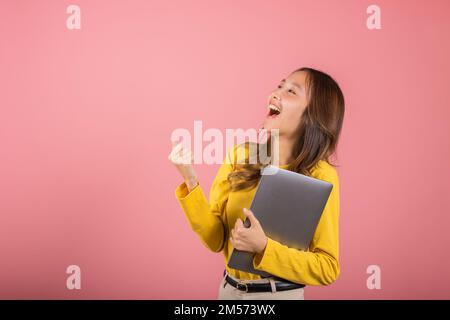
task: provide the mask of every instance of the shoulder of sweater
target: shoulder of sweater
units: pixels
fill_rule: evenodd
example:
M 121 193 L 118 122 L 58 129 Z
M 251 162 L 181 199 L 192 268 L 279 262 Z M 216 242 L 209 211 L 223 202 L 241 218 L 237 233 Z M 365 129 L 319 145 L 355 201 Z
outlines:
M 319 160 L 317 164 L 311 169 L 311 174 L 313 177 L 327 181 L 333 184 L 338 184 L 339 182 L 339 176 L 337 171 L 335 167 L 326 161 L 324 160 Z

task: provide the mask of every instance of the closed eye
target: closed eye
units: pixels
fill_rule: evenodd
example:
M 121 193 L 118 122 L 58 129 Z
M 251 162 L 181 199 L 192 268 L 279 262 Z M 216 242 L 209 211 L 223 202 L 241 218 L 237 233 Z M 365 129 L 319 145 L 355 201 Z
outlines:
M 293 89 L 289 89 L 288 92 L 290 92 L 294 94 L 296 94 L 294 90 Z M 282 88 L 282 87 L 281 83 L 280 85 L 278 85 L 277 89 L 278 87 L 278 89 Z

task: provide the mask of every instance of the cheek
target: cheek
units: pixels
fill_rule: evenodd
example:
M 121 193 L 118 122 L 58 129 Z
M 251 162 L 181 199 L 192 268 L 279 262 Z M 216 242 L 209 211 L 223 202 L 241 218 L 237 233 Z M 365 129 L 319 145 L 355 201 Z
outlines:
M 285 121 L 287 122 L 291 122 L 298 123 L 300 119 L 303 112 L 303 108 L 299 106 L 296 106 L 292 108 L 286 108 L 284 116 Z
M 282 126 L 287 130 L 291 131 L 296 129 L 300 121 L 303 111 L 302 107 L 297 106 L 295 107 L 287 109 L 286 107 L 285 112 L 283 118 L 283 124 Z

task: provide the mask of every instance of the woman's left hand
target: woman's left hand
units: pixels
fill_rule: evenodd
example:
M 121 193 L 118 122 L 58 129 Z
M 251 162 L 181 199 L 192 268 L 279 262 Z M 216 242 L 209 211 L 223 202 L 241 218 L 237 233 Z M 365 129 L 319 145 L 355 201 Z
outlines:
M 248 229 L 245 227 L 242 220 L 238 218 L 233 229 L 231 231 L 231 237 L 230 237 L 233 247 L 239 250 L 244 251 L 256 253 L 262 253 L 266 246 L 268 239 L 263 230 L 259 222 L 254 215 L 253 212 L 245 208 L 243 208 L 244 213 L 250 221 L 251 225 Z

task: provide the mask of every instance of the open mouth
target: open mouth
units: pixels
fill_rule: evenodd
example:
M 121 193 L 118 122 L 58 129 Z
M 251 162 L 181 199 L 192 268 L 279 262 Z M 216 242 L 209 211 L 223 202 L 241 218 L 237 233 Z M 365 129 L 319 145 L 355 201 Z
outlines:
M 280 115 L 281 113 L 281 109 L 278 107 L 272 104 L 269 104 L 268 108 L 268 112 L 267 117 L 270 118 L 274 118 Z

